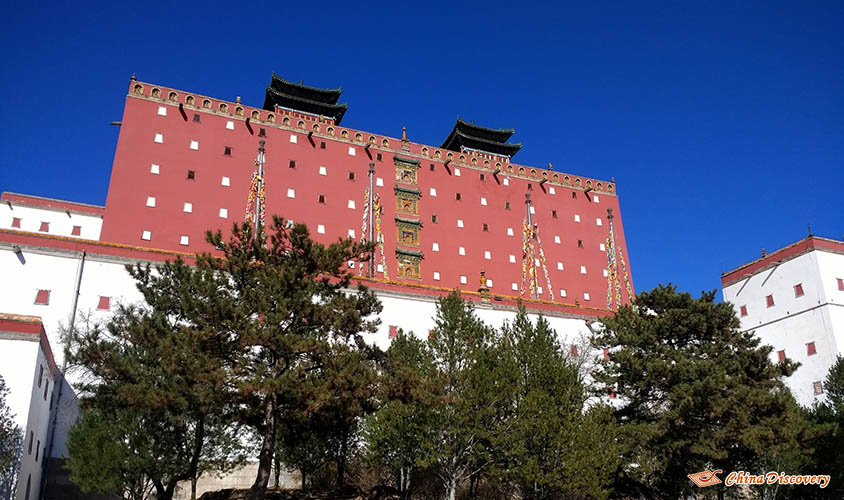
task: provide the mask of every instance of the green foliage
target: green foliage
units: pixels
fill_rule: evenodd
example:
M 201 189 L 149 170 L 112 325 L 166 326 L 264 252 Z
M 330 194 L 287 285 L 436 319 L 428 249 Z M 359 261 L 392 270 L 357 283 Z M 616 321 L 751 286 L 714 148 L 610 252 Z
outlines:
M 609 348 L 612 356 L 595 375 L 601 394 L 614 387 L 622 403 L 615 415 L 619 422 L 624 464 L 619 470 L 616 485 L 621 492 L 673 500 L 693 490 L 685 475 L 706 469 L 757 471 L 762 456 L 769 465 L 794 452 L 807 429 L 794 400 L 780 379 L 794 372 L 796 365 L 788 360 L 774 365 L 770 360 L 771 347 L 762 345 L 752 332 L 741 332 L 731 304 L 714 302 L 715 292 L 709 292 L 696 299 L 669 286 L 660 286 L 651 291 L 638 294 L 635 306 L 622 307 L 614 317 L 603 320 L 604 329 L 593 338 L 595 348 Z
M 22 454 L 23 440 L 23 431 L 15 424 L 13 416 L 7 402 L 9 391 L 2 376 L 0 376 L 0 499 L 5 500 L 11 498 L 15 493 L 18 471 Z
M 576 366 L 565 354 L 548 322 L 542 316 L 533 325 L 521 307 L 512 325 L 505 325 L 502 332 L 509 346 L 507 362 L 515 367 L 512 397 L 509 407 L 514 409 L 507 422 L 507 432 L 503 433 L 496 444 L 502 456 L 500 475 L 518 484 L 522 498 L 533 500 L 565 497 L 588 498 L 606 498 L 611 476 L 618 464 L 618 452 L 615 442 L 615 425 L 609 408 L 597 405 L 586 410 L 586 394 Z

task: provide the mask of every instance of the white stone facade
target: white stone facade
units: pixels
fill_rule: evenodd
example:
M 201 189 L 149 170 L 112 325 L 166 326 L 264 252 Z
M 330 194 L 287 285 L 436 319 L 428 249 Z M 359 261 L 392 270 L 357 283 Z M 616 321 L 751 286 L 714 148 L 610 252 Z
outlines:
M 764 257 L 746 266 L 746 273 L 740 268 L 724 276 L 723 299 L 732 303 L 741 321 L 741 329 L 754 331 L 763 343 L 773 346 L 772 359 L 775 363 L 783 356 L 800 363 L 800 368 L 786 381 L 799 404 L 808 406 L 824 398 L 822 383 L 830 367 L 839 354 L 844 354 L 844 289 L 840 289 L 844 276 L 844 243 L 816 238 L 810 238 Z

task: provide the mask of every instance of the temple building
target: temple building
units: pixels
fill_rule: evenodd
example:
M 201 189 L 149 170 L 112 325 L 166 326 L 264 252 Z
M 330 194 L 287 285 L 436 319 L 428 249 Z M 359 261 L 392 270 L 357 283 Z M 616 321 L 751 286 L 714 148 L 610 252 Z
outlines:
M 206 229 L 229 231 L 233 223 L 270 219 L 273 214 L 307 225 L 314 239 L 325 244 L 344 238 L 375 241 L 374 261 L 347 263 L 359 280 L 376 291 L 384 307 L 379 330 L 367 340 L 386 348 L 399 327 L 425 337 L 433 326 L 436 299 L 456 289 L 475 304 L 480 317 L 495 327 L 512 317 L 520 300 L 533 315 L 542 313 L 574 355 L 583 355 L 591 323 L 630 301 L 634 291 L 615 182 L 513 162 L 522 145 L 509 142 L 515 130 L 486 128 L 459 118 L 440 147 L 412 142 L 404 129 L 399 137 L 341 126 L 349 105 L 340 103 L 341 89 L 317 89 L 273 75 L 260 108 L 131 78 L 128 86 L 105 206 L 50 199 L 33 194 L 2 193 L 0 208 L 0 271 L 7 286 L 0 288 L 0 313 L 38 318 L 60 371 L 63 357 L 60 332 L 86 321 L 106 320 L 116 304 L 142 300 L 124 266 L 128 263 L 165 261 L 213 250 L 204 240 Z M 47 445 L 50 458 L 60 458 L 63 447 Z
M 806 238 L 770 253 L 764 251 L 761 257 L 722 274 L 721 280 L 724 300 L 733 303 L 743 331 L 754 331 L 763 344 L 774 346 L 771 356 L 774 362 L 789 359 L 800 363 L 800 367 L 786 381 L 799 404 L 807 407 L 825 399 L 824 381 L 829 370 L 839 355 L 844 355 L 844 242 L 810 235 Z

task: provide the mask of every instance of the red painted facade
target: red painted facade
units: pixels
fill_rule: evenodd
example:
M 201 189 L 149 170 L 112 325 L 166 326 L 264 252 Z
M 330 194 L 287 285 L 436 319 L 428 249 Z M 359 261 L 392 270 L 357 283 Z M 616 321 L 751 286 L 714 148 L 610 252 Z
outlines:
M 100 241 L 180 252 L 210 251 L 203 238 L 206 229 L 226 229 L 243 220 L 259 140 L 266 140 L 266 212 L 307 224 L 314 238 L 326 244 L 348 236 L 350 229 L 360 239 L 370 161 L 375 163 L 375 175 L 383 185 L 375 188 L 383 203 L 382 223 L 388 279 L 378 273 L 380 281 L 406 282 L 415 288 L 477 290 L 481 269 L 492 282 L 492 294 L 518 296 L 511 283 L 522 283 L 522 222 L 526 214 L 525 193 L 530 193 L 552 284 L 554 302 L 606 310 L 607 254 L 601 247 L 608 235 L 607 209 L 613 209 L 616 246 L 630 266 L 614 183 L 513 164 L 507 158 L 480 152 L 455 152 L 335 125 L 332 120 L 287 110 L 268 111 L 132 80 L 130 84 L 111 176 Z M 424 253 L 419 278 L 398 277 L 396 247 Z M 416 214 L 397 214 L 396 185 L 421 191 Z M 417 244 L 398 245 L 396 216 L 422 222 Z M 416 183 L 397 182 L 396 157 L 419 162 Z M 550 300 L 544 275 L 540 273 L 541 299 Z M 142 239 L 143 231 L 150 231 L 149 240 Z M 220 218 L 220 209 L 225 209 L 227 218 Z M 630 299 L 623 289 L 624 303 Z M 190 238 L 184 246 L 182 236 Z

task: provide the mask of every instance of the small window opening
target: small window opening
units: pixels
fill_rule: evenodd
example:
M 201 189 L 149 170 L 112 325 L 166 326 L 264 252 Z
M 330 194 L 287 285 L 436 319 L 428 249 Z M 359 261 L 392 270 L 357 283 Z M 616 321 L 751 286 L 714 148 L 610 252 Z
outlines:
M 353 181 L 356 179 L 356 175 L 355 172 L 349 172 L 348 175 L 348 180 Z
M 573 199 L 576 199 L 577 198 L 577 194 L 576 192 L 572 192 L 571 194 Z
M 436 170 L 435 169 L 435 166 L 432 162 L 429 166 L 429 170 L 432 171 Z
M 382 155 L 381 153 L 377 153 L 376 156 L 376 160 L 378 161 L 382 161 Z
M 193 170 L 188 170 L 187 173 L 187 179 L 190 180 L 195 180 L 196 176 L 196 172 Z
M 481 173 L 480 175 L 480 179 L 481 181 L 485 181 L 486 179 L 486 177 L 484 173 Z
M 432 223 L 438 223 L 438 216 L 436 215 L 432 215 L 431 220 L 432 218 Z
M 505 209 L 507 210 L 511 210 L 511 203 L 509 202 L 505 202 Z
M 532 190 L 532 184 L 528 184 L 527 187 L 528 190 Z
M 259 128 L 259 131 L 258 136 L 261 137 L 266 137 L 266 129 L 264 128 Z
M 200 123 L 201 122 L 201 118 L 200 114 L 196 113 L 192 115 L 194 116 L 193 117 L 192 121 L 196 123 Z
M 558 214 L 556 210 L 552 210 L 552 218 L 556 219 L 558 218 Z
M 321 141 L 320 144 L 320 149 L 326 149 L 326 145 L 325 141 Z
M 294 169 L 296 168 L 296 164 L 295 160 L 290 160 L 289 163 L 289 168 Z
M 583 248 L 584 246 L 582 240 L 578 240 L 578 248 Z
M 224 148 L 224 153 L 222 153 L 226 156 L 231 156 L 232 154 L 232 147 L 226 146 Z
M 456 193 L 456 200 L 458 201 L 462 200 L 462 196 L 460 192 Z
M 321 194 L 318 197 L 318 202 L 321 204 L 325 204 L 325 195 Z
M 484 232 L 488 232 L 489 230 L 488 224 L 486 223 L 484 223 L 483 226 L 483 230 Z

